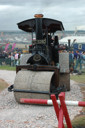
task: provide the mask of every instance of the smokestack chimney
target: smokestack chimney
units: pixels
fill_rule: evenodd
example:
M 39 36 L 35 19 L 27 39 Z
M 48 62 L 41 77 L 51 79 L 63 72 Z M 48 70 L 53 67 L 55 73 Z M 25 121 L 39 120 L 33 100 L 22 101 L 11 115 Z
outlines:
M 43 15 L 41 14 L 35 14 L 34 17 L 35 17 L 36 27 L 36 40 L 42 40 L 43 36 L 43 35 L 42 32 L 43 34 L 42 27 L 42 21 Z

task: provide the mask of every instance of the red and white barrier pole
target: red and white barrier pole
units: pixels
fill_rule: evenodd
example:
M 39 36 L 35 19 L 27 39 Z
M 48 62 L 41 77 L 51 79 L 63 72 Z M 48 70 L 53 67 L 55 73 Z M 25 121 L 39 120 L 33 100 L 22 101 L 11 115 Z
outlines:
M 63 92 L 62 91 L 59 95 L 60 103 L 61 101 L 61 107 L 63 108 L 61 108 L 63 112 L 66 122 L 68 128 L 72 128 L 71 120 L 70 119 L 67 107 L 65 103 L 65 93 Z M 61 128 L 63 127 L 59 127 L 57 128 Z M 60 124 L 62 123 L 60 122 L 59 122 Z M 61 116 L 61 115 L 60 114 L 60 116 Z M 59 124 L 59 126 L 60 126 L 60 125 Z
M 53 105 L 52 100 L 38 99 L 29 99 L 21 98 L 20 101 L 20 103 L 23 103 L 34 104 L 47 105 Z M 78 106 L 85 107 L 85 102 L 81 101 L 65 101 L 65 104 L 68 106 Z M 57 99 L 58 104 L 60 105 L 61 104 L 59 99 L 58 101 Z

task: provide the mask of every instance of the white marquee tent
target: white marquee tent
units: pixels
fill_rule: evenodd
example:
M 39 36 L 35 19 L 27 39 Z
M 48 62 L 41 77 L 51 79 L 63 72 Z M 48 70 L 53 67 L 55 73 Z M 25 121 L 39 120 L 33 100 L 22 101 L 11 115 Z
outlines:
M 71 44 L 74 42 L 75 39 L 75 43 L 85 43 L 85 36 L 83 35 L 84 36 L 80 35 L 81 36 L 77 35 L 76 34 L 78 30 L 84 30 L 85 32 L 85 25 L 80 25 L 82 26 L 77 26 L 75 29 L 74 35 L 72 36 L 68 36 L 63 38 L 59 40 L 60 44 L 68 44 L 68 40 L 70 40 Z
M 66 37 L 65 37 L 59 40 L 59 43 L 62 44 L 68 44 L 68 40 L 70 40 L 71 44 L 74 42 L 75 39 L 75 43 L 85 43 L 85 36 L 68 36 Z

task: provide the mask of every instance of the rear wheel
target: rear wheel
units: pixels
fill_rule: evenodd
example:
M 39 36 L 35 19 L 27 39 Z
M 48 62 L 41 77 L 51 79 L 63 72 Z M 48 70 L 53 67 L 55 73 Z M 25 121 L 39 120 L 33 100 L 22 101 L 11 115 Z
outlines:
M 70 91 L 70 73 L 60 73 L 60 85 L 65 85 L 67 91 Z

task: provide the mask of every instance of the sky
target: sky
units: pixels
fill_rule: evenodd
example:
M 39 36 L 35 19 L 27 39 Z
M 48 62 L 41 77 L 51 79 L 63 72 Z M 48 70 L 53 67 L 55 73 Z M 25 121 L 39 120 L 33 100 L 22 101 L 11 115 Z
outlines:
M 67 30 L 76 30 L 74 29 L 78 26 L 85 25 L 85 0 L 0 0 L 0 29 L 1 31 L 8 30 L 18 30 L 17 23 L 34 17 L 34 14 L 44 14 L 44 17 L 47 18 L 55 19 L 61 21 L 62 21 L 63 25 L 66 31 Z

